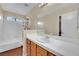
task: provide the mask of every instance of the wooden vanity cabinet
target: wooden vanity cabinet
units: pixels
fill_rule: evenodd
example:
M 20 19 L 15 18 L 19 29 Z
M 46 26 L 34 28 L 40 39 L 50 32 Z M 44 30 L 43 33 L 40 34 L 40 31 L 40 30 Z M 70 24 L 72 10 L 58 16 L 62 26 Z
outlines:
M 28 39 L 26 41 L 27 44 L 26 45 L 27 51 L 26 52 L 27 56 L 36 56 L 36 44 L 31 41 Z
M 28 39 L 27 40 L 27 47 L 26 45 L 27 49 L 27 56 L 56 56 L 56 55 L 44 49 L 33 42 Z
M 21 47 L 23 46 L 19 47 L 6 51 L 0 53 L 0 56 L 22 56 L 22 51 L 23 47 Z

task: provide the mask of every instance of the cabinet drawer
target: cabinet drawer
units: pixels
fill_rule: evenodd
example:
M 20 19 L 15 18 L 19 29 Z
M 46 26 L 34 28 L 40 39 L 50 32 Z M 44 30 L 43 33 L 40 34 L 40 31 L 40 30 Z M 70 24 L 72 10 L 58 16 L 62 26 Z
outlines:
M 47 56 L 47 51 L 39 46 L 37 44 L 37 57 L 39 55 L 43 56 Z

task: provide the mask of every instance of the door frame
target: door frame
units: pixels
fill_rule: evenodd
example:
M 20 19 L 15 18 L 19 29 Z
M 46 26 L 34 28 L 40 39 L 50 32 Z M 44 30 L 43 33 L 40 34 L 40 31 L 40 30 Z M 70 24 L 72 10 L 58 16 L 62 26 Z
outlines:
M 61 23 L 61 18 L 60 19 L 58 18 L 62 16 L 60 15 L 58 16 L 57 17 L 57 35 L 60 36 L 61 36 L 61 31 L 62 33 L 60 26 L 61 28 L 61 24 L 59 26 L 59 23 Z

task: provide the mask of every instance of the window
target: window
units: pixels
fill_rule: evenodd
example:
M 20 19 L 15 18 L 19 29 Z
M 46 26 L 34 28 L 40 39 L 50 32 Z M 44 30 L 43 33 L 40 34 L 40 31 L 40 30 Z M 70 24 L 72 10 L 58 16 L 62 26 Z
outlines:
M 23 19 L 19 19 L 13 16 L 8 16 L 7 19 L 8 21 L 19 22 L 25 22 L 25 20 Z
M 10 21 L 16 21 L 15 18 L 16 17 L 7 17 L 7 20 Z
M 24 21 L 20 19 L 16 19 L 16 22 L 24 22 Z

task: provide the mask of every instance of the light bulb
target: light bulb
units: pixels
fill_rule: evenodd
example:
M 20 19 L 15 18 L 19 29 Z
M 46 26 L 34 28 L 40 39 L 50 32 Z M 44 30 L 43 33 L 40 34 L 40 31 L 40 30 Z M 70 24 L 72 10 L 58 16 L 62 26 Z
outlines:
M 39 25 L 43 25 L 43 23 L 41 22 L 36 23 Z

